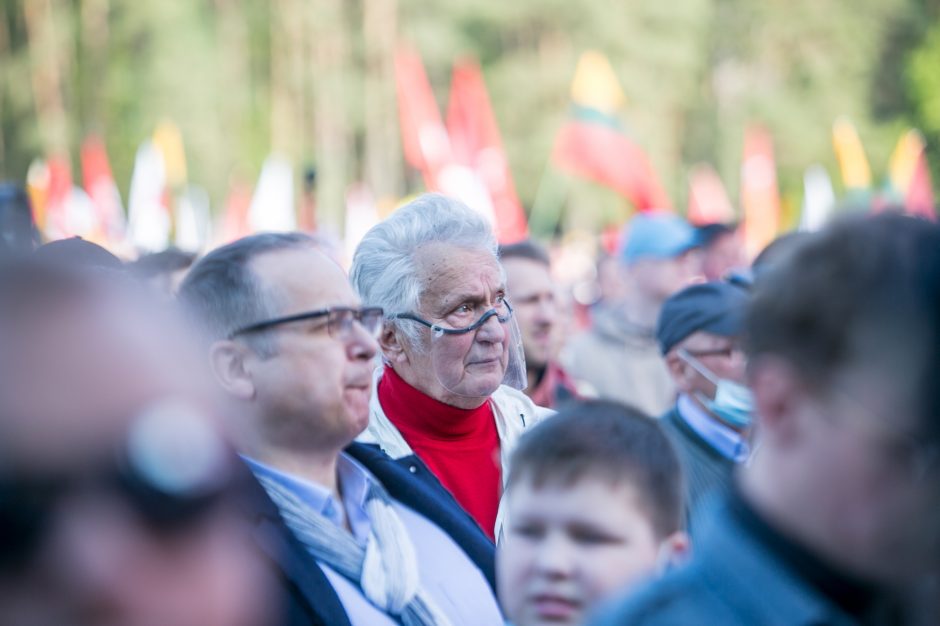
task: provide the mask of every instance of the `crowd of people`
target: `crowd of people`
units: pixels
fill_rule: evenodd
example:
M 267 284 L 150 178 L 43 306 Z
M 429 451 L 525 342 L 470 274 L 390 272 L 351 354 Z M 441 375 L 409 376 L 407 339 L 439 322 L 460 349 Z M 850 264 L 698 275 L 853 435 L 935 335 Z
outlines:
M 488 219 L 450 197 L 428 193 L 399 208 L 364 235 L 346 271 L 319 239 L 300 232 L 255 234 L 195 257 L 174 250 L 129 262 L 79 238 L 40 244 L 29 219 L 0 212 L 0 625 L 76 624 L 406 626 L 588 624 L 926 625 L 940 623 L 940 326 L 940 225 L 890 212 L 842 217 L 817 233 L 785 235 L 747 266 L 732 224 L 695 229 L 675 214 L 637 214 L 626 226 L 617 253 L 597 263 L 610 282 L 583 332 L 571 333 L 548 251 L 532 240 L 499 246 Z M 0 200 L 23 204 L 23 197 L 3 190 Z

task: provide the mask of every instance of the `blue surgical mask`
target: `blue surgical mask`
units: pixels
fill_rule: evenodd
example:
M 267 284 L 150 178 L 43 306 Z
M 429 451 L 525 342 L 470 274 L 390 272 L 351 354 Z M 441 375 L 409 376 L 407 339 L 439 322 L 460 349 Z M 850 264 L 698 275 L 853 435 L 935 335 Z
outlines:
M 717 387 L 714 399 L 697 392 L 696 396 L 709 412 L 733 427 L 742 430 L 750 426 L 753 420 L 753 395 L 749 388 L 737 382 L 717 376 L 697 359 L 693 358 L 685 349 L 680 349 L 676 354 Z

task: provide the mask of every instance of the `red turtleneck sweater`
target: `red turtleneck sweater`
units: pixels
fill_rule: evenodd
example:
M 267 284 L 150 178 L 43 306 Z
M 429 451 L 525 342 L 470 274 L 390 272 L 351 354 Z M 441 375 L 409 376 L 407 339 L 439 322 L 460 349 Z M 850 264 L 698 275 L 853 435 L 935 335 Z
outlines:
M 416 454 L 429 468 L 460 504 L 475 520 L 492 540 L 501 492 L 501 471 L 499 461 L 500 444 L 491 403 L 487 402 L 475 409 L 462 409 L 442 403 L 424 394 L 407 383 L 391 368 L 386 366 L 378 386 L 378 397 L 384 412 Z

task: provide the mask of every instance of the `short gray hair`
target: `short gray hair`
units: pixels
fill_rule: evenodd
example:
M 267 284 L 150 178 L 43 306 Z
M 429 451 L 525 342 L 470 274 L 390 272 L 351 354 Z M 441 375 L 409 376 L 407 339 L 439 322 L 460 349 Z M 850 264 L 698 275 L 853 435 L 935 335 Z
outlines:
M 243 238 L 214 250 L 195 263 L 180 286 L 178 297 L 187 312 L 210 341 L 227 338 L 238 328 L 279 315 L 280 295 L 262 283 L 250 267 L 251 261 L 263 254 L 284 250 L 312 248 L 316 245 L 313 239 L 303 233 L 264 233 Z M 277 346 L 270 334 L 260 331 L 246 336 L 245 340 L 262 358 L 269 358 L 277 353 Z
M 423 245 L 441 243 L 457 247 L 485 250 L 498 259 L 496 239 L 491 226 L 486 218 L 460 201 L 440 194 L 424 194 L 396 211 L 387 219 L 370 229 L 358 246 L 354 254 L 350 274 L 351 283 L 366 306 L 381 306 L 386 314 L 386 323 L 397 326 L 410 340 L 412 345 L 417 345 L 420 330 L 413 324 L 402 324 L 392 318 L 395 314 L 416 311 L 424 291 L 418 279 L 414 253 Z

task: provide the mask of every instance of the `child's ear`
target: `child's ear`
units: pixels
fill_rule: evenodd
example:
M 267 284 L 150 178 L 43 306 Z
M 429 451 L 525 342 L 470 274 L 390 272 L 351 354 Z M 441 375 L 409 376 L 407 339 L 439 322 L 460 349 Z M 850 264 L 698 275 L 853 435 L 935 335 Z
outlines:
M 684 531 L 679 530 L 671 534 L 660 543 L 657 557 L 656 570 L 656 575 L 660 576 L 667 571 L 685 563 L 689 559 L 690 553 L 690 540 L 688 534 Z

